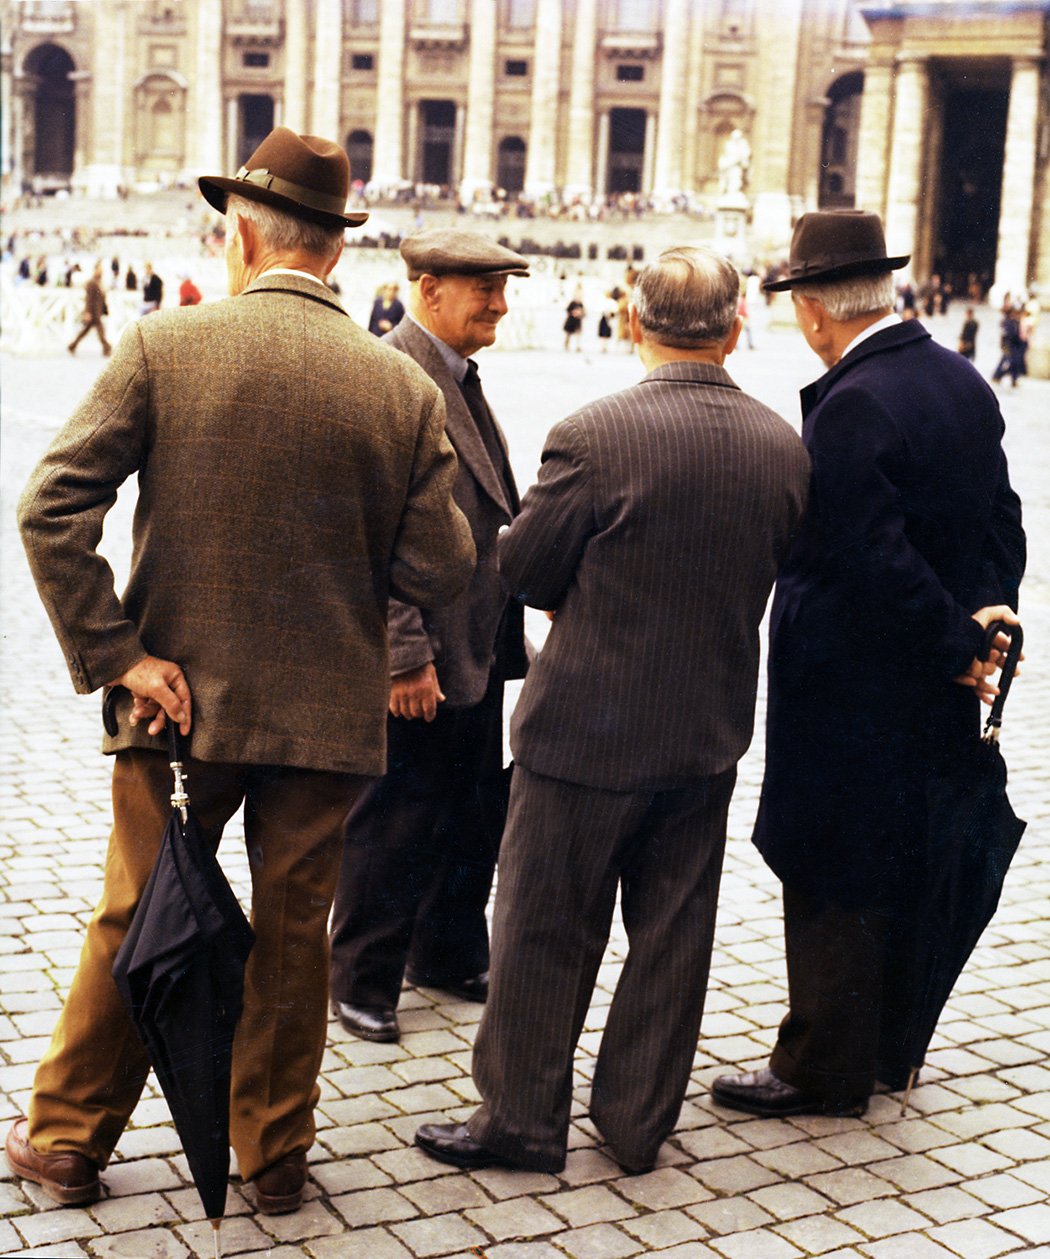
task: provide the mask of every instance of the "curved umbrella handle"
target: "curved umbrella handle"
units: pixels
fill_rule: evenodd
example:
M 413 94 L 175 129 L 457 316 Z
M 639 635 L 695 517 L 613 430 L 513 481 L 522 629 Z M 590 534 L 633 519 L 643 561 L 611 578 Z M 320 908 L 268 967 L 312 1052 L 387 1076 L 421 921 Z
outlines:
M 997 742 L 1006 700 L 1022 653 L 1024 636 L 1021 624 L 1014 625 L 1001 621 L 997 621 L 988 626 L 982 647 L 981 659 L 987 659 L 997 634 L 1001 631 L 1010 637 L 1011 643 L 1001 670 L 999 685 L 999 693 L 995 698 L 984 728 L 984 740 L 990 742 Z

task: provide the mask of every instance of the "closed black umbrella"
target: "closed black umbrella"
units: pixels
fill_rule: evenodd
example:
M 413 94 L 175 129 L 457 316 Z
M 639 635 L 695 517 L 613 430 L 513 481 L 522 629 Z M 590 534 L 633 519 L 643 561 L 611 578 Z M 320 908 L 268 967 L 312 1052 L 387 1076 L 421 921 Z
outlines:
M 112 975 L 144 1042 L 170 1110 L 206 1214 L 216 1228 L 224 1215 L 229 1171 L 229 1115 L 232 1043 L 242 1007 L 244 968 L 255 937 L 189 805 L 184 785 L 180 735 L 170 719 L 168 725 L 174 783 L 173 807 L 151 875 L 127 935 L 115 959 Z
M 1013 812 L 1006 792 L 1007 768 L 997 743 L 1004 705 L 1023 647 L 1022 627 L 997 622 L 987 631 L 985 659 L 998 630 L 1010 635 L 1011 645 L 1001 672 L 999 690 L 981 738 L 976 736 L 946 772 L 929 780 L 926 799 L 927 815 L 921 882 L 907 929 L 902 933 L 904 953 L 895 977 L 894 1005 L 900 1031 L 894 1051 L 895 1062 L 881 1063 L 880 1078 L 889 1083 L 907 1078 L 902 1114 L 946 1001 L 981 935 L 995 913 L 1006 874 L 1026 826 Z

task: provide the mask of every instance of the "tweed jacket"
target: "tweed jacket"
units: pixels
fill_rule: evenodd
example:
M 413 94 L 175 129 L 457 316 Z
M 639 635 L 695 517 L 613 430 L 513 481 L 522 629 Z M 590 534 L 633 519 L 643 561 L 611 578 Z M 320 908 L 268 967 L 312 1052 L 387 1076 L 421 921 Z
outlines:
M 811 509 L 784 565 L 771 610 L 766 772 L 753 841 L 783 882 L 846 906 L 895 901 L 916 863 L 917 844 L 922 839 L 927 781 L 979 732 L 979 703 L 973 691 L 952 682 L 976 656 L 984 633 L 971 615 L 983 606 L 1017 603 L 1026 550 L 1020 503 L 1010 484 L 1002 440 L 1004 425 L 994 393 L 968 361 L 933 341 L 919 321 L 908 321 L 869 336 L 802 394 L 803 438 L 813 462 Z
M 747 748 L 753 729 L 759 655 L 759 627 L 780 560 L 798 527 L 807 497 L 809 462 L 800 439 L 787 422 L 739 389 L 721 366 L 678 361 L 658 367 L 636 386 L 592 404 L 555 426 L 547 440 L 537 483 L 525 495 L 520 516 L 500 538 L 499 557 L 504 582 L 528 605 L 557 611 L 547 640 L 530 671 L 511 722 L 511 747 L 516 761 L 535 772 L 587 786 L 616 790 L 670 789 L 730 769 Z
M 499 529 L 509 523 L 520 507 L 512 479 L 510 499 L 486 449 L 457 382 L 433 342 L 413 320 L 405 318 L 382 340 L 412 358 L 440 388 L 446 405 L 446 431 L 459 459 L 453 497 L 469 522 L 477 552 L 477 565 L 468 587 L 458 598 L 441 608 L 390 602 L 391 673 L 405 672 L 433 661 L 448 707 L 467 707 L 479 702 L 487 689 L 497 640 L 508 602 L 497 568 L 496 540 Z M 505 678 L 523 677 L 526 670 L 523 623 L 519 607 L 500 646 L 501 675 Z M 497 433 L 506 453 L 506 442 L 497 424 Z
M 372 775 L 385 773 L 385 723 L 388 695 L 387 592 L 433 607 L 457 595 L 473 571 L 475 555 L 466 521 L 450 499 L 457 460 L 444 434 L 444 401 L 423 372 L 358 327 L 325 289 L 304 276 L 265 274 L 236 298 L 151 315 L 128 330 L 88 396 L 57 437 L 33 475 L 20 503 L 20 524 L 31 568 L 79 692 L 90 692 L 118 677 L 147 652 L 182 665 L 193 695 L 192 756 L 205 761 L 281 765 Z M 104 517 L 123 481 L 138 476 L 131 574 L 122 600 L 114 593 L 112 572 L 97 552 Z M 164 745 L 126 722 L 130 699 L 125 692 L 118 734 L 105 749 Z

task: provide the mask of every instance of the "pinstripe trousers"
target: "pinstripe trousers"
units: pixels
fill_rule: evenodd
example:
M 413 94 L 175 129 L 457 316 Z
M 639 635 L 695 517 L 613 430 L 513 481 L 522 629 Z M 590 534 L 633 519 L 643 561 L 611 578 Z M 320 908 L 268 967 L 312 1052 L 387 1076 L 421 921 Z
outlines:
M 735 769 L 674 790 L 614 792 L 537 775 L 517 764 L 511 786 L 510 813 L 502 844 L 493 921 L 490 993 L 473 1054 L 473 1075 L 483 1102 L 467 1124 L 474 1139 L 522 1167 L 558 1172 L 565 1164 L 572 1095 L 573 1056 L 608 939 L 618 886 L 629 949 L 608 1014 L 591 1087 L 591 1117 L 617 1161 L 630 1172 L 648 1169 L 676 1122 L 687 1087 L 699 1033 L 710 962 L 728 809 L 736 777 Z

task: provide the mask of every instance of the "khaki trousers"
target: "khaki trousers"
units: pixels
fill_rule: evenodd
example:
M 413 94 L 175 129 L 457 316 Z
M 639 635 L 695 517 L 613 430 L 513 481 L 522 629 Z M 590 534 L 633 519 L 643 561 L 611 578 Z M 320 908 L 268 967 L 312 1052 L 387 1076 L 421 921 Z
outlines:
M 315 1134 L 313 1111 L 319 1096 L 317 1080 L 326 1040 L 328 975 L 327 921 L 340 862 L 342 826 L 349 808 L 366 779 L 345 774 L 277 767 L 215 764 L 189 760 L 186 777 L 193 808 L 209 840 L 217 847 L 223 828 L 243 802 L 245 833 L 252 883 L 252 924 L 257 938 L 247 966 L 243 1012 L 234 1043 L 231 1095 L 231 1140 L 243 1178 L 247 1181 L 285 1155 L 310 1148 Z M 117 754 L 113 777 L 114 824 L 106 860 L 102 898 L 88 927 L 79 966 L 47 1052 L 36 1074 L 29 1110 L 29 1141 L 40 1152 L 76 1151 L 104 1168 L 138 1101 L 149 1071 L 149 1057 L 111 979 L 112 965 L 148 879 L 170 811 L 171 773 L 164 753 L 130 749 Z

